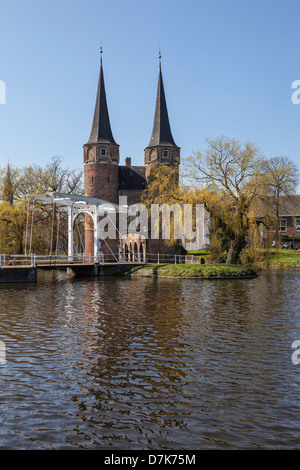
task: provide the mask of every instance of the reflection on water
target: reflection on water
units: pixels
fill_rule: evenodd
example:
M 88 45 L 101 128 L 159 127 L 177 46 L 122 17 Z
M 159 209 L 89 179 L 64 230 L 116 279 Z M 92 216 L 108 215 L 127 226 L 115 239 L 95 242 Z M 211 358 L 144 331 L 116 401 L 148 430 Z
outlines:
M 35 285 L 2 285 L 0 289 L 1 321 L 0 340 L 6 341 L 7 365 L 0 365 L 1 410 L 0 449 L 180 449 L 265 448 L 298 448 L 300 435 L 300 401 L 298 391 L 300 383 L 300 366 L 293 365 L 291 343 L 300 337 L 300 272 L 278 272 L 263 275 L 254 280 L 213 281 L 139 278 L 114 278 L 67 280 L 62 273 L 53 277 L 48 273 Z

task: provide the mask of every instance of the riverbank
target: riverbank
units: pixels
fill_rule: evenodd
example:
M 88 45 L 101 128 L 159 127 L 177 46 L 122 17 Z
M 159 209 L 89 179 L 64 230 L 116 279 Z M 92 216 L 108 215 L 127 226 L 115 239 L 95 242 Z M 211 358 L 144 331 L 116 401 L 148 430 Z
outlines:
M 276 253 L 276 250 L 272 250 L 271 254 L 270 254 L 268 262 L 269 262 L 269 267 L 272 269 L 295 268 L 300 268 L 300 252 L 296 252 L 293 250 L 289 250 L 283 249 Z
M 293 250 L 282 249 L 278 251 L 273 249 L 269 252 L 264 251 L 265 256 L 265 260 L 260 264 L 259 268 L 263 270 L 266 269 L 273 269 L 296 268 L 300 269 L 300 253 Z M 209 257 L 210 252 L 206 250 L 199 250 L 197 251 L 189 251 L 188 254 L 191 255 L 201 257 L 205 259 Z
M 206 264 L 201 265 L 185 264 L 158 264 L 152 265 L 134 266 L 125 275 L 149 277 L 162 277 L 191 278 L 214 279 L 226 279 L 249 278 L 253 278 L 257 276 L 256 272 L 252 268 L 239 265 L 216 264 L 212 265 Z

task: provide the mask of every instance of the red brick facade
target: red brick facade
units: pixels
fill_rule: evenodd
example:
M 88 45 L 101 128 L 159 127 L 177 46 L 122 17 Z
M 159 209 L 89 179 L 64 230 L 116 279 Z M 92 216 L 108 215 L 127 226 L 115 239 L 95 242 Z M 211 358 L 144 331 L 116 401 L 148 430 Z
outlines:
M 129 206 L 140 202 L 142 193 L 146 186 L 146 182 L 151 170 L 152 165 L 159 162 L 174 165 L 179 169 L 180 157 L 180 148 L 176 145 L 172 136 L 170 126 L 165 98 L 161 69 L 159 65 L 159 74 L 155 114 L 152 135 L 148 146 L 145 150 L 145 166 L 131 166 L 131 157 L 126 157 L 124 166 L 119 166 L 119 146 L 115 141 L 111 129 L 106 99 L 102 62 L 101 57 L 101 63 L 96 102 L 92 130 L 89 140 L 84 146 L 84 178 L 85 196 L 104 200 L 110 203 L 119 204 L 119 196 L 126 196 Z M 86 214 L 85 229 L 85 252 L 87 256 L 94 256 L 94 224 L 91 217 Z M 163 240 L 147 240 L 147 250 L 151 253 L 177 253 L 179 248 L 166 246 Z M 101 240 L 101 250 L 104 254 L 119 253 L 119 238 L 115 239 L 107 239 L 107 244 Z
M 118 204 L 118 165 L 109 163 L 89 163 L 84 165 L 84 178 L 85 196 L 97 198 L 105 200 L 114 203 Z
M 280 224 L 280 235 L 283 236 L 295 237 L 296 236 L 300 237 L 300 214 L 297 218 L 297 216 L 290 216 L 280 217 L 279 226 Z

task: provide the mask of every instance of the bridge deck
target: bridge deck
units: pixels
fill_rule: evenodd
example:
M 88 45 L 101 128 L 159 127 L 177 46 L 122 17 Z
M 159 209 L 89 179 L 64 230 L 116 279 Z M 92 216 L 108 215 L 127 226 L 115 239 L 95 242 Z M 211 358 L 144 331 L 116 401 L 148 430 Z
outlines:
M 54 264 L 56 263 L 50 264 L 38 264 L 36 265 L 37 269 L 42 269 L 46 270 L 53 269 L 62 269 L 73 268 L 80 269 L 89 268 L 97 266 L 97 267 L 124 266 L 138 266 L 146 263 L 140 263 L 134 262 L 128 263 L 124 262 L 120 263 L 114 262 L 107 262 L 103 264 L 85 263 L 62 263 Z
M 109 276 L 123 275 L 134 266 L 139 266 L 146 263 L 112 263 L 96 264 L 90 263 L 75 263 L 53 264 L 42 264 L 35 266 L 6 266 L 0 268 L 0 283 L 23 282 L 37 282 L 37 273 L 40 271 L 61 270 L 65 270 L 68 272 L 68 276 L 75 277 L 86 277 Z
M 132 266 L 138 266 L 146 263 L 131 262 L 129 263 L 123 262 L 119 263 L 115 262 L 107 262 L 103 264 L 87 263 L 45 263 L 41 264 L 37 263 L 35 266 L 25 265 L 12 265 L 0 266 L 0 269 L 16 269 L 14 270 L 23 269 L 28 269 L 36 267 L 38 269 L 58 269 L 77 268 L 81 268 L 99 266 L 117 266 L 121 265 Z

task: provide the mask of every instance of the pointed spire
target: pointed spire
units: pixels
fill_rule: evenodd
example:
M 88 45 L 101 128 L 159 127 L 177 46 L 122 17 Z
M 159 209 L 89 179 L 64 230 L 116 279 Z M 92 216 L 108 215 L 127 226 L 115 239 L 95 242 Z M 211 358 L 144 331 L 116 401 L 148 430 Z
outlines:
M 100 67 L 100 73 L 99 78 L 97 95 L 94 116 L 92 128 L 90 136 L 88 143 L 111 143 L 116 144 L 111 129 L 105 90 L 103 70 L 102 61 L 102 45 L 100 51 L 101 56 Z
M 148 147 L 152 147 L 161 145 L 164 146 L 176 146 L 171 131 L 168 114 L 163 83 L 162 73 L 161 68 L 161 54 L 159 50 L 159 72 L 157 92 L 156 104 L 154 120 L 152 134 Z

